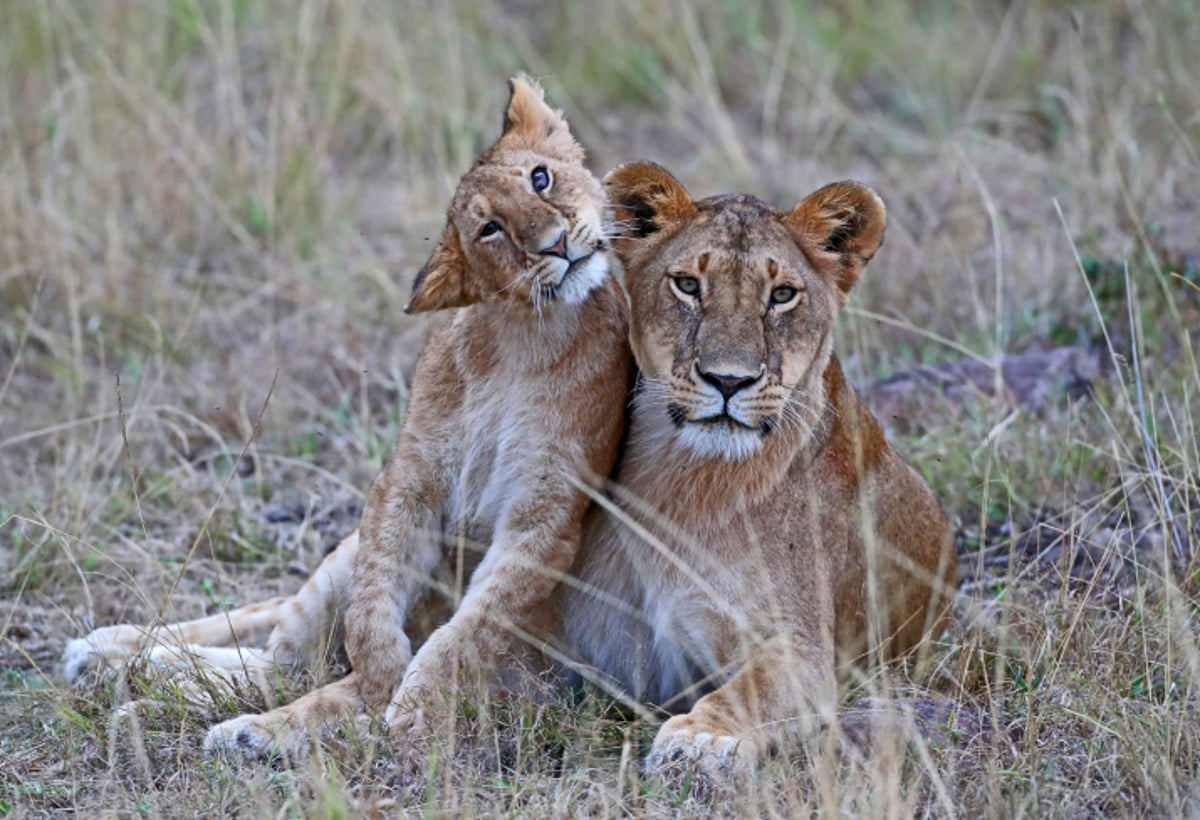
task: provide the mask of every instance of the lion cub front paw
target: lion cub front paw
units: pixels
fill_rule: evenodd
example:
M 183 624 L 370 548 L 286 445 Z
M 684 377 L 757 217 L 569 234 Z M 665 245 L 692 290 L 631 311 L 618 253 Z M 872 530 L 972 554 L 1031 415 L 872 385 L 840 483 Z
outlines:
M 708 791 L 739 786 L 752 778 L 757 764 L 758 751 L 754 741 L 731 735 L 715 727 L 711 727 L 689 715 L 679 715 L 667 721 L 658 732 L 645 762 L 645 769 L 648 774 L 660 776 L 672 783 L 692 782 L 693 787 Z
M 265 761 L 287 756 L 301 759 L 307 750 L 305 734 L 275 720 L 267 715 L 243 715 L 220 723 L 210 728 L 204 741 L 204 750 L 211 755 L 242 758 Z
M 385 713 L 385 721 L 393 737 L 401 739 L 422 734 L 426 731 L 425 708 L 419 703 L 407 698 L 406 699 L 393 701 Z
M 434 738 L 445 738 L 454 732 L 455 711 L 453 702 L 444 695 L 435 695 L 427 686 L 411 686 L 406 683 L 399 688 L 385 714 L 385 720 L 393 739 L 411 744 Z

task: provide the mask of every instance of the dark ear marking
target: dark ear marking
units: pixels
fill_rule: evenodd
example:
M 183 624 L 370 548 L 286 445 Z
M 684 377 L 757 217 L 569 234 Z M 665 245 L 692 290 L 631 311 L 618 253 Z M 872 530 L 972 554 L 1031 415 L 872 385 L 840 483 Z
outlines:
M 512 101 L 516 93 L 515 78 L 509 78 L 507 84 L 509 91 L 509 100 L 505 108 L 502 121 L 502 127 L 501 134 L 503 135 L 508 133 L 515 124 L 510 117 L 510 113 L 512 106 Z
M 410 291 L 414 293 L 420 290 L 428 274 L 429 268 L 427 263 L 420 268 L 415 277 Z M 408 309 L 406 305 L 406 311 Z
M 839 253 L 845 250 L 845 244 L 847 240 L 860 234 L 864 226 L 864 221 L 861 215 L 855 212 L 851 212 L 844 215 L 841 222 L 833 228 L 828 237 L 823 248 L 826 252 Z
M 626 234 L 635 237 L 646 237 L 658 231 L 659 227 L 655 219 L 655 211 L 648 201 L 639 199 L 635 196 L 630 195 L 619 198 L 616 204 L 625 211 Z
M 415 277 L 410 298 L 404 309 L 406 313 L 419 313 L 463 306 L 479 301 L 466 277 L 466 262 L 454 226 L 448 223 L 441 239 L 428 260 Z
M 651 162 L 635 162 L 618 166 L 606 175 L 604 182 L 618 222 L 624 223 L 623 238 L 636 238 L 648 236 L 664 228 L 672 222 L 688 218 L 696 213 L 695 204 L 682 185 L 665 169 Z
M 836 287 L 840 305 L 845 304 L 848 294 L 881 244 L 886 226 L 886 210 L 883 202 L 874 191 L 860 183 L 848 181 L 827 185 L 804 199 L 789 213 L 782 215 L 781 221 L 792 233 L 798 245 L 818 271 Z

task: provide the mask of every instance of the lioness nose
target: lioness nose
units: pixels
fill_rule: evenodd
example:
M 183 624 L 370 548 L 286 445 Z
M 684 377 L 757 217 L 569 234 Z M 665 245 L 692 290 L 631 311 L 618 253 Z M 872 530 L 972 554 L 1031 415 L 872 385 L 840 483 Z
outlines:
M 567 232 L 564 230 L 553 244 L 539 251 L 539 255 L 550 255 L 557 256 L 564 259 L 568 259 L 567 240 Z
M 758 381 L 758 376 L 719 374 L 710 373 L 700 370 L 700 374 L 703 379 L 717 388 L 724 398 L 728 400 L 738 392 Z

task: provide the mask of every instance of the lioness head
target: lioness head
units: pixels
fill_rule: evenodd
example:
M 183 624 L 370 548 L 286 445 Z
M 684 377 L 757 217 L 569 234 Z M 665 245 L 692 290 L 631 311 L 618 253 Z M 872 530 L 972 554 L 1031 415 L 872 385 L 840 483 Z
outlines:
M 427 264 L 418 275 L 406 312 L 418 312 L 464 306 L 480 302 L 507 300 L 531 303 L 537 310 L 556 300 L 576 304 L 603 281 L 608 269 L 602 219 L 605 208 L 602 187 L 583 165 L 584 151 L 571 134 L 563 115 L 545 105 L 541 88 L 529 78 L 518 76 L 510 80 L 511 97 L 505 114 L 502 136 L 461 180 L 449 209 L 446 229 Z
M 632 310 L 631 343 L 644 380 L 637 401 L 657 404 L 674 429 L 674 439 L 698 457 L 743 460 L 757 452 L 769 436 L 782 435 L 810 436 L 826 408 L 823 374 L 830 360 L 834 319 L 863 269 L 883 241 L 886 211 L 878 195 L 854 181 L 831 184 L 808 196 L 789 212 L 779 212 L 750 196 L 728 195 L 695 201 L 668 171 L 650 162 L 619 166 L 604 179 L 619 224 L 626 228 L 615 247 L 623 263 Z

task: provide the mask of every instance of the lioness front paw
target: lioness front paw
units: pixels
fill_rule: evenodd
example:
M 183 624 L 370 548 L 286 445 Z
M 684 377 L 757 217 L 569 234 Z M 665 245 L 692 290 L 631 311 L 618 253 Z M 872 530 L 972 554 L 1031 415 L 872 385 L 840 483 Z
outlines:
M 734 736 L 705 725 L 688 715 L 679 715 L 666 722 L 656 736 L 650 753 L 645 762 L 645 772 L 661 777 L 673 784 L 690 783 L 693 791 L 711 792 L 739 786 L 752 778 L 757 765 L 758 751 L 754 742 L 746 738 Z
M 307 750 L 306 738 L 302 732 L 298 732 L 274 719 L 268 713 L 264 715 L 243 715 L 220 723 L 210 728 L 202 745 L 207 754 L 264 761 L 286 756 L 302 759 Z

